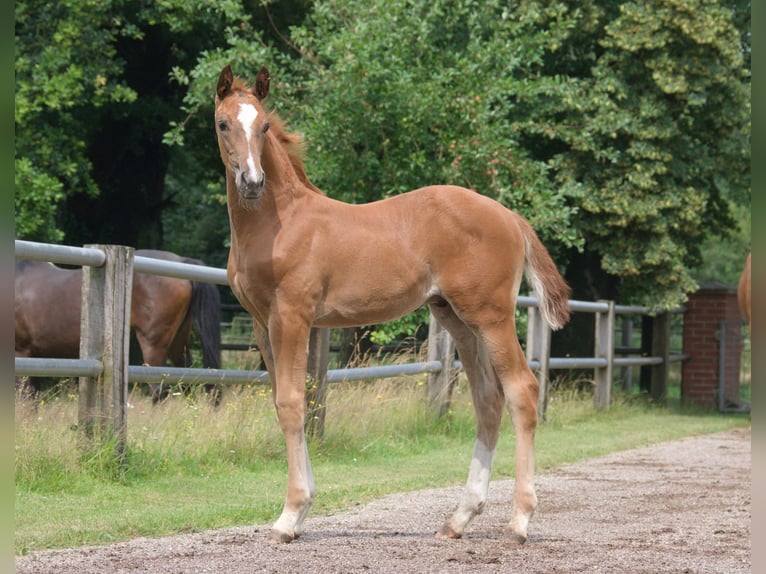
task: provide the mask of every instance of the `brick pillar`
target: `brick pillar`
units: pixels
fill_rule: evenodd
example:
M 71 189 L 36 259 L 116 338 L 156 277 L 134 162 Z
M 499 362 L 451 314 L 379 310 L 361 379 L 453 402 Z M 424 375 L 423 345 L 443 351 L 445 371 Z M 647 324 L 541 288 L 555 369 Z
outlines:
M 719 405 L 718 392 L 720 369 L 720 353 L 721 325 L 722 321 L 731 321 L 725 334 L 727 342 L 726 346 L 724 399 L 736 403 L 739 393 L 739 372 L 742 343 L 739 324 L 741 318 L 737 302 L 736 288 L 720 284 L 703 284 L 697 292 L 689 296 L 684 317 L 683 342 L 683 352 L 691 357 L 682 364 L 681 398 L 683 402 L 717 409 Z

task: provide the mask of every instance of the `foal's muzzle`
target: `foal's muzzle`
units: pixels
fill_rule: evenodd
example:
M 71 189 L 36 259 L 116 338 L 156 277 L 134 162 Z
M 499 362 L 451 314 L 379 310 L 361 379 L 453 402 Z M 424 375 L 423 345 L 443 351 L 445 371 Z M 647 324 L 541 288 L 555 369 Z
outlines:
M 242 171 L 238 173 L 236 178 L 237 188 L 242 198 L 247 199 L 258 199 L 262 194 L 265 182 L 265 174 L 261 172 L 255 178 L 248 172 Z

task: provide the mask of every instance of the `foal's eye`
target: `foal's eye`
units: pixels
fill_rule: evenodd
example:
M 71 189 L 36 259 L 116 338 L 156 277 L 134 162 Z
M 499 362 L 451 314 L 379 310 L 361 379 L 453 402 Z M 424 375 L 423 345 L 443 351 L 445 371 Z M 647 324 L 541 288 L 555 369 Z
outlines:
M 226 122 L 224 121 L 219 121 L 218 124 L 219 131 L 224 132 L 228 130 L 228 126 Z
M 270 126 L 269 122 L 265 123 L 262 129 L 262 133 L 264 134 L 269 130 Z

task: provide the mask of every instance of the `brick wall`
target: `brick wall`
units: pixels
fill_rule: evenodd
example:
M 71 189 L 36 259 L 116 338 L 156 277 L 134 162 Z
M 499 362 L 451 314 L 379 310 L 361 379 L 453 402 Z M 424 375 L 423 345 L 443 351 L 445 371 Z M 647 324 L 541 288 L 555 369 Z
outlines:
M 718 392 L 719 384 L 721 327 L 722 321 L 730 321 L 726 329 L 725 337 L 727 341 L 724 380 L 724 401 L 736 403 L 739 395 L 739 375 L 742 341 L 739 335 L 741 318 L 737 302 L 736 288 L 718 284 L 705 284 L 695 293 L 689 296 L 684 317 L 683 342 L 683 352 L 692 356 L 682 364 L 681 394 L 683 402 L 714 408 L 719 407 Z

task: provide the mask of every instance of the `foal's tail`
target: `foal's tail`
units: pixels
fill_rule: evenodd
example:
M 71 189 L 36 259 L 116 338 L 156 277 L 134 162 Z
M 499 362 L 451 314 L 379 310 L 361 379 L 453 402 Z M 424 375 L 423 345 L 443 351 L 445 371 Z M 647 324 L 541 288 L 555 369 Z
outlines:
M 525 242 L 525 272 L 527 280 L 533 289 L 538 300 L 538 306 L 546 322 L 553 330 L 557 330 L 564 326 L 569 320 L 568 300 L 571 292 L 570 288 L 561 275 L 551 257 L 533 229 L 525 220 L 519 218 L 521 228 Z
M 203 358 L 203 365 L 207 368 L 220 368 L 221 360 L 221 336 L 220 325 L 221 321 L 220 294 L 216 286 L 211 284 L 196 281 L 192 281 L 192 292 L 189 310 L 193 323 L 201 342 Z

